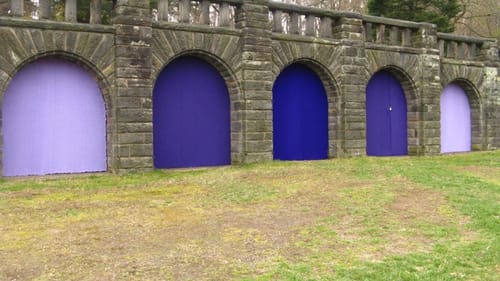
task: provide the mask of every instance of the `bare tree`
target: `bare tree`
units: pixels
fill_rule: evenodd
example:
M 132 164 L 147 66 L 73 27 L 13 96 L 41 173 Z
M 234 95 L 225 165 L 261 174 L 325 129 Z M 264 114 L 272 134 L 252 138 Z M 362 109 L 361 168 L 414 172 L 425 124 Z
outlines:
M 463 12 L 456 18 L 456 33 L 461 35 L 476 36 L 496 38 L 500 41 L 500 2 L 497 0 L 461 0 L 463 9 Z

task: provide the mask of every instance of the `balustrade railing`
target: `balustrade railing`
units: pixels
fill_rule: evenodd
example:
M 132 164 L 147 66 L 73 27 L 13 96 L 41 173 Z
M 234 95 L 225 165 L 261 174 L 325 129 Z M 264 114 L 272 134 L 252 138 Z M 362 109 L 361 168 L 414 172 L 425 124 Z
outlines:
M 325 38 L 332 38 L 335 24 L 338 19 L 343 16 L 348 16 L 355 13 L 345 12 L 340 12 L 331 10 L 327 10 L 319 8 L 307 7 L 290 4 L 285 4 L 277 2 L 269 2 L 270 17 L 272 22 L 272 28 L 273 32 L 278 33 L 309 36 Z
M 33 7 L 28 12 L 25 8 L 25 0 L 9 0 L 9 15 L 13 17 L 28 17 L 32 19 L 41 19 L 46 20 L 55 19 L 52 8 L 55 4 L 59 4 L 59 7 L 64 7 L 64 21 L 69 22 L 77 22 L 77 10 L 78 12 L 77 0 L 65 0 L 64 2 L 60 1 L 55 2 L 54 0 L 44 0 L 30 1 L 33 3 Z M 100 24 L 102 20 L 102 0 L 89 0 L 89 12 L 88 23 L 93 24 Z
M 437 33 L 437 46 L 436 42 L 436 34 L 428 24 L 365 15 L 349 12 L 343 12 L 269 1 L 267 5 L 269 9 L 270 27 L 274 33 L 325 38 L 338 38 L 336 34 L 340 34 L 341 30 L 356 28 L 353 32 L 357 33 L 360 28 L 355 25 L 348 25 L 341 27 L 346 18 L 362 20 L 364 41 L 375 45 L 405 47 L 426 48 L 439 48 L 441 57 L 446 58 L 466 60 L 487 60 L 500 61 L 498 44 L 493 40 L 442 33 Z M 200 0 L 196 1 L 186 0 L 158 0 L 158 6 L 153 8 L 153 20 L 160 22 L 170 22 L 184 24 L 195 24 L 216 27 L 236 27 L 236 23 L 243 0 Z M 0 16 L 7 16 L 49 20 L 56 19 L 52 8 L 57 6 L 58 14 L 64 14 L 64 20 L 68 22 L 76 22 L 80 19 L 77 16 L 77 0 L 32 0 L 34 7 L 25 7 L 25 0 L 9 0 L 9 12 Z M 104 12 L 109 17 L 111 13 L 111 1 L 103 0 L 89 0 L 88 22 L 92 24 L 101 24 Z M 430 35 L 432 40 L 426 41 Z
M 395 46 L 408 47 L 414 46 L 413 39 L 418 35 L 418 31 L 421 26 L 421 24 L 413 22 L 364 15 L 363 18 L 365 41 L 375 43 Z
M 485 43 L 485 39 L 481 38 L 467 37 L 463 36 L 459 36 L 451 34 L 442 33 L 438 33 L 438 43 L 441 57 L 447 58 L 467 60 L 473 60 L 477 58 L 481 53 L 482 48 L 484 43 Z
M 242 2 L 241 0 L 202 0 L 198 1 L 182 0 L 175 1 L 175 2 L 167 0 L 158 0 L 158 4 L 157 8 L 153 10 L 153 20 L 161 22 L 171 22 L 197 24 L 218 27 L 234 27 L 236 11 L 240 6 Z

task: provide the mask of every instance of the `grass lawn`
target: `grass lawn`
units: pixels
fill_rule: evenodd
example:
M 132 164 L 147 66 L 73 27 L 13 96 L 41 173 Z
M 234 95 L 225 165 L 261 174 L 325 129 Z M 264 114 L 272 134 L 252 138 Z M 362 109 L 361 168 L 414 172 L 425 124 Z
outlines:
M 0 280 L 385 280 L 500 280 L 500 152 L 483 152 L 431 157 L 359 158 L 306 162 L 280 162 L 188 170 L 167 170 L 119 175 L 104 174 L 0 179 Z

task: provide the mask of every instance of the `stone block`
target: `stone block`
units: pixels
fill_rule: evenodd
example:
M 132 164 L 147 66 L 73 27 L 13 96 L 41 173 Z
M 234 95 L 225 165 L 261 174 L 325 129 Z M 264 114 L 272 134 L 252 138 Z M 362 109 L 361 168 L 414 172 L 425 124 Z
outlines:
M 272 101 L 270 100 L 247 100 L 246 105 L 246 109 L 249 110 L 272 110 Z

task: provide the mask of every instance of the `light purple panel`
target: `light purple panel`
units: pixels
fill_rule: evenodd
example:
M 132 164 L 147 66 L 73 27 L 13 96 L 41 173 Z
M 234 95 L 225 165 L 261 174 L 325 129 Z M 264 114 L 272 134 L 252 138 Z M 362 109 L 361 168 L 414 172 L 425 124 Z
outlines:
M 2 109 L 3 127 L 3 176 L 32 175 L 39 175 L 55 173 L 69 173 L 103 171 L 107 170 L 106 159 L 106 129 L 105 104 L 99 88 L 97 84 L 90 74 L 79 66 L 59 59 L 41 59 L 25 67 L 17 73 L 8 87 L 3 99 Z
M 441 96 L 440 104 L 441 116 L 441 153 L 471 151 L 471 115 L 469 102 L 466 94 L 462 88 L 455 84 L 449 84 L 444 90 Z

